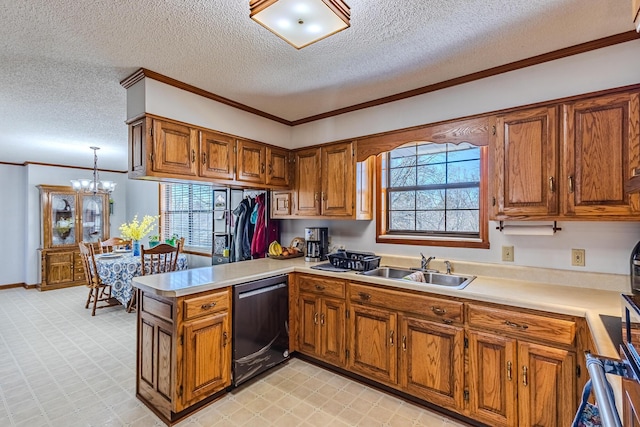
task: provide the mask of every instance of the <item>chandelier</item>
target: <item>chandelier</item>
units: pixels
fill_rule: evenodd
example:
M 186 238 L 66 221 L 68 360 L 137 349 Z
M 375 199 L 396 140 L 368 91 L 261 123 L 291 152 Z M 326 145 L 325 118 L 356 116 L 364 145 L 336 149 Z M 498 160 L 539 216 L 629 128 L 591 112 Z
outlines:
M 90 147 L 94 152 L 94 158 L 93 179 L 81 179 L 71 180 L 72 187 L 75 191 L 80 192 L 98 194 L 110 194 L 115 189 L 116 183 L 112 181 L 100 181 L 97 166 L 97 150 L 101 149 L 97 147 Z
M 250 18 L 257 22 L 296 48 L 300 49 L 345 29 L 350 26 L 350 7 L 342 0 L 250 0 Z

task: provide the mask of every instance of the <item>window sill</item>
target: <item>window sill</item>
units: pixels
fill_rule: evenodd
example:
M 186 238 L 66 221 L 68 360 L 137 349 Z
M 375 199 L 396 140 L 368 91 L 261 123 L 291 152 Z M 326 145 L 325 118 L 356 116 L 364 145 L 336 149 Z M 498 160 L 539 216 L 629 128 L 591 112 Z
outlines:
M 413 245 L 430 246 L 453 247 L 480 249 L 489 249 L 490 245 L 488 241 L 484 241 L 479 238 L 460 238 L 446 237 L 440 238 L 403 235 L 379 235 L 376 239 L 376 243 Z

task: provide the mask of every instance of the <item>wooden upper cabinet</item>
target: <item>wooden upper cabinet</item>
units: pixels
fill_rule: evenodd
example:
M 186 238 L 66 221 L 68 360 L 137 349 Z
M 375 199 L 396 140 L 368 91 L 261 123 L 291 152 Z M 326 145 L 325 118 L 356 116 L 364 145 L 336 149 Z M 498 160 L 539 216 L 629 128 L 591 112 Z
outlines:
M 497 117 L 494 156 L 491 176 L 493 180 L 494 195 L 492 219 L 522 216 L 546 216 L 558 214 L 558 174 L 557 107 L 544 107 L 515 112 Z
M 289 186 L 290 180 L 289 151 L 285 149 L 280 149 L 275 147 L 267 146 L 266 151 L 267 166 L 266 181 L 267 185 Z
M 305 216 L 315 216 L 320 215 L 321 211 L 320 197 L 321 185 L 320 177 L 321 157 L 321 152 L 320 148 L 313 148 L 295 152 L 295 190 L 294 195 L 295 199 L 294 214 Z
M 192 176 L 196 176 L 198 170 L 196 161 L 198 146 L 198 131 L 185 125 L 154 119 L 152 136 L 153 140 L 152 169 L 157 172 Z
M 237 141 L 237 170 L 236 179 L 240 181 L 263 184 L 265 183 L 266 167 L 266 145 L 255 142 L 239 139 Z
M 200 144 L 200 158 L 199 175 L 203 177 L 226 180 L 233 180 L 235 176 L 236 155 L 235 150 L 235 139 L 227 135 L 199 130 Z
M 566 215 L 584 217 L 600 217 L 631 216 L 640 210 L 638 201 L 640 197 L 637 193 L 629 195 L 625 191 L 625 184 L 640 165 L 640 105 L 638 93 L 620 93 L 577 101 L 563 105 L 564 111 L 563 129 L 564 145 L 563 179 L 567 194 L 564 209 Z
M 334 216 L 344 216 L 348 217 L 352 216 L 354 207 L 354 191 L 355 185 L 354 162 L 354 149 L 352 143 L 344 143 L 342 144 L 334 144 L 321 148 L 321 169 L 322 189 L 321 193 L 322 205 L 321 211 L 323 215 Z

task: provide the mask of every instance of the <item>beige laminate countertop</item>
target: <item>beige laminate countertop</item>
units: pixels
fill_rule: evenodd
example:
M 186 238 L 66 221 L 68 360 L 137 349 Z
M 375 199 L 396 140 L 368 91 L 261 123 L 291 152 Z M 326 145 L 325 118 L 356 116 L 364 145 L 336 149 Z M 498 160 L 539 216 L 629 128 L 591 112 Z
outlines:
M 599 315 L 620 316 L 620 291 L 577 287 L 557 284 L 479 275 L 465 289 L 457 290 L 436 285 L 420 284 L 413 282 L 360 275 L 355 272 L 331 272 L 312 269 L 317 263 L 305 262 L 303 258 L 280 260 L 266 258 L 256 260 L 192 269 L 170 273 L 137 277 L 133 279 L 135 286 L 164 297 L 179 297 L 293 272 L 301 272 L 324 276 L 414 290 L 449 296 L 508 305 L 582 317 L 586 318 L 597 347 L 597 353 L 609 357 L 619 357 L 618 351 L 613 344 Z

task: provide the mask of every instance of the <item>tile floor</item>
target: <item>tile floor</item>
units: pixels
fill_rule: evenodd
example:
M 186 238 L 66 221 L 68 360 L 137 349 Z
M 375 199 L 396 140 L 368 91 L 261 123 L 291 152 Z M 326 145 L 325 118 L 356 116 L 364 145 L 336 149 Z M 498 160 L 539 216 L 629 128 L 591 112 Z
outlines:
M 77 287 L 45 292 L 20 288 L 0 290 L 0 426 L 137 426 L 164 426 L 162 422 L 135 397 L 135 314 L 129 314 L 121 307 L 104 308 L 93 317 L 84 309 L 85 287 Z M 414 405 L 298 359 L 293 360 L 238 389 L 181 422 L 178 426 L 362 426 L 406 426 L 453 427 L 463 425 Z

